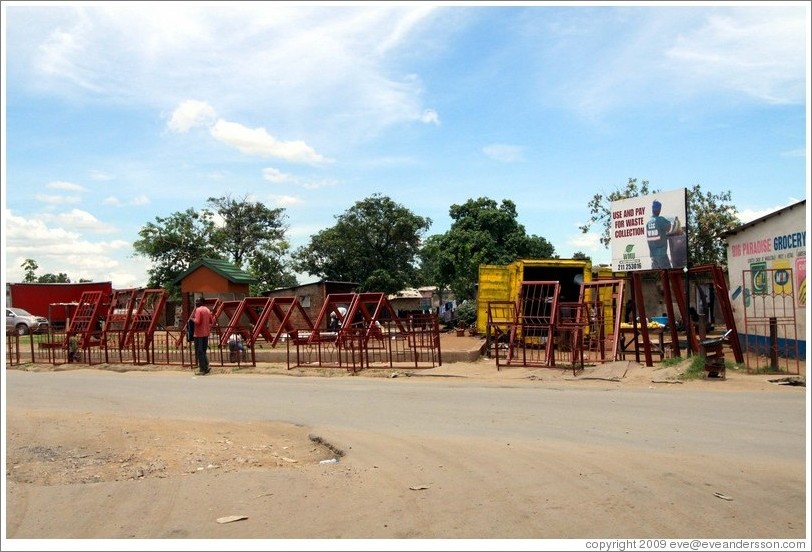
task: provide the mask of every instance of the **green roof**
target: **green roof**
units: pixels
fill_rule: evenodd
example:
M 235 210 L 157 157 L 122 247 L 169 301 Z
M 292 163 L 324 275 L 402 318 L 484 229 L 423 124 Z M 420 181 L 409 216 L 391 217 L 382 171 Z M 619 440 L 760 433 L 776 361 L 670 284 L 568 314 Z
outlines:
M 201 267 L 205 267 L 234 283 L 247 284 L 257 283 L 258 280 L 232 263 L 225 260 L 204 258 L 195 262 L 173 282 L 178 283 L 194 271 Z

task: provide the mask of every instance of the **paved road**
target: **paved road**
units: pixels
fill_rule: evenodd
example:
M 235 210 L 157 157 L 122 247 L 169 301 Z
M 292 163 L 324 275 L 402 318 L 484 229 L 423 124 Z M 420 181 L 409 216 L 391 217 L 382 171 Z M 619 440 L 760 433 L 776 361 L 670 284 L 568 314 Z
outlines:
M 796 388 L 772 392 L 727 392 L 668 387 L 628 389 L 558 387 L 529 380 L 510 384 L 452 378 L 308 378 L 256 375 L 194 377 L 180 373 L 81 371 L 35 373 L 12 370 L 6 372 L 6 402 L 11 407 L 178 419 L 218 419 L 230 421 L 281 421 L 307 426 L 324 439 L 348 452 L 347 463 L 358 477 L 353 485 L 342 487 L 347 504 L 362 504 L 362 511 L 339 508 L 328 521 L 317 508 L 304 508 L 291 537 L 513 538 L 623 537 L 631 535 L 679 538 L 802 538 L 805 532 L 806 470 L 805 392 Z M 426 480 L 435 493 L 417 503 L 405 488 Z M 411 500 L 420 521 L 402 514 L 403 501 Z M 712 491 L 734 496 L 736 502 L 722 502 Z M 265 537 L 266 526 L 241 537 Z M 231 479 L 232 494 L 241 483 Z
M 472 437 L 494 439 L 552 439 L 587 444 L 640 447 L 655 450 L 679 447 L 681 451 L 702 454 L 726 454 L 779 459 L 802 459 L 805 455 L 805 399 L 803 393 L 728 393 L 665 388 L 619 390 L 546 388 L 526 384 L 510 385 L 436 379 L 420 380 L 365 378 L 296 378 L 241 375 L 196 378 L 183 374 L 121 373 L 84 371 L 42 373 L 7 371 L 7 405 L 178 418 L 213 417 L 226 420 L 277 420 L 326 429 L 347 429 L 378 432 L 392 430 L 436 437 Z

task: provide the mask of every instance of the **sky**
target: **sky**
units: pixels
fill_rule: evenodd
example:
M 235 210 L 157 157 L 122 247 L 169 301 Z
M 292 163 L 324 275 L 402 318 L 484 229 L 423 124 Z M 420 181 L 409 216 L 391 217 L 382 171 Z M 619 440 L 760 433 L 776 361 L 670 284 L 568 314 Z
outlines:
M 28 3 L 3 1 L 2 6 L 2 146 L 3 280 L 21 282 L 25 258 L 38 263 L 37 275 L 65 273 L 71 280 L 111 281 L 115 289 L 147 286 L 149 259 L 134 255 L 132 245 L 145 224 L 187 209 L 204 209 L 208 197 L 244 198 L 284 209 L 288 240 L 295 250 L 359 201 L 377 192 L 433 222 L 427 235 L 442 234 L 450 228 L 449 207 L 482 197 L 513 201 L 527 233 L 547 238 L 562 259 L 582 251 L 597 264 L 611 262 L 611 250 L 599 242 L 601 227 L 585 234 L 578 228 L 588 220 L 590 198 L 623 188 L 631 177 L 664 191 L 700 186 L 705 193 L 729 193 L 744 223 L 806 198 L 810 185 L 809 161 L 810 3 L 458 3 L 154 2 Z M 317 280 L 299 275 L 300 284 Z

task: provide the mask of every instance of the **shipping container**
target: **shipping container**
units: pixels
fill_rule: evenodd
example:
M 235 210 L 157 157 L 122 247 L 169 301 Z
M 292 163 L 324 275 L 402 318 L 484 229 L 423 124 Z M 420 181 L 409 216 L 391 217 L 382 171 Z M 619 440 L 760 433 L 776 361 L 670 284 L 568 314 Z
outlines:
M 593 281 L 592 264 L 590 260 L 578 259 L 525 259 L 515 261 L 507 265 L 480 265 L 477 295 L 477 330 L 484 334 L 487 329 L 488 303 L 494 301 L 509 301 L 514 302 L 518 300 L 522 281 L 558 281 L 560 288 L 559 301 L 578 301 L 582 283 Z
M 64 326 L 67 319 L 72 312 L 69 306 L 79 302 L 84 292 L 89 291 L 101 291 L 104 296 L 109 298 L 112 294 L 112 282 L 54 283 L 7 283 L 7 305 L 22 308 L 35 315 L 42 316 L 49 318 L 51 325 L 58 328 Z

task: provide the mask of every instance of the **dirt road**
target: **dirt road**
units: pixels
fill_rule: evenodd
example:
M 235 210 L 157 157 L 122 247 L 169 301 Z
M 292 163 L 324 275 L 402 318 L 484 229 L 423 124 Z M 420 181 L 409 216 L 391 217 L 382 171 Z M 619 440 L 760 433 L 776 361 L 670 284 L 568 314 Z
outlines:
M 610 363 L 574 376 L 571 370 L 511 368 L 499 371 L 486 360 L 413 372 L 408 369 L 369 371 L 360 375 L 259 366 L 244 373 L 195 377 L 186 372 L 107 366 L 54 372 L 52 366 L 26 366 L 28 372 L 9 370 L 6 375 L 6 549 L 20 539 L 381 539 L 380 546 L 397 539 L 573 539 L 604 538 L 808 538 L 805 410 L 806 388 L 769 382 L 770 377 L 730 373 L 725 381 L 677 381 L 681 366 L 658 370 L 630 362 Z

